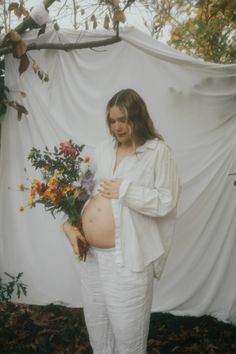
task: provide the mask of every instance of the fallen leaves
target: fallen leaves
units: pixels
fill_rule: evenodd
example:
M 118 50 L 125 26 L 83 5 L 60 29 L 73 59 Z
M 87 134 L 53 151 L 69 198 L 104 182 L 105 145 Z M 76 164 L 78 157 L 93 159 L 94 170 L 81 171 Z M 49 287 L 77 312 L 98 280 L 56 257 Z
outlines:
M 0 304 L 0 342 L 1 354 L 16 353 L 14 354 L 24 353 L 39 354 L 37 353 L 72 354 L 93 354 L 88 341 L 88 337 L 86 329 L 84 325 L 84 320 L 82 310 L 77 308 L 67 308 L 60 306 L 51 305 L 45 306 L 40 306 L 16 304 L 9 303 L 7 304 Z
M 236 327 L 219 321 L 209 316 L 196 317 L 184 316 L 174 316 L 166 313 L 154 313 L 151 315 L 151 319 L 148 343 L 148 354 L 231 354 L 236 354 L 236 345 L 235 341 L 236 331 Z
M 91 354 L 92 350 L 89 344 L 82 309 L 78 308 L 71 308 L 55 305 L 42 306 L 15 304 L 9 303 L 7 304 L 0 304 L 0 342 L 1 354 L 16 353 L 14 354 L 27 353 L 36 354 L 40 353 L 67 354 Z M 184 317 L 161 313 L 153 313 L 151 316 L 150 328 L 148 340 L 148 354 L 236 354 L 236 346 L 235 342 L 236 334 L 236 327 L 219 321 L 209 316 L 195 317 L 184 316 Z

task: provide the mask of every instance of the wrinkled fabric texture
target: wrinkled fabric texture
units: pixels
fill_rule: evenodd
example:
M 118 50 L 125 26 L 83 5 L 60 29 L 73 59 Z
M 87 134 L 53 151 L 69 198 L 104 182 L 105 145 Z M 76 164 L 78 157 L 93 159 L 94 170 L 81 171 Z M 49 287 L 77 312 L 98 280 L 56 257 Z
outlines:
M 121 42 L 103 48 L 76 50 L 70 52 L 47 50 L 31 51 L 30 55 L 49 76 L 49 82 L 42 82 L 30 67 L 20 76 L 18 72 L 19 61 L 10 55 L 6 56 L 6 84 L 10 90 L 9 100 L 16 100 L 30 112 L 18 122 L 16 112 L 11 106 L 2 122 L 0 169 L 0 263 L 1 276 L 5 270 L 13 275 L 23 271 L 23 280 L 28 286 L 28 294 L 17 301 L 36 304 L 61 303 L 71 306 L 81 306 L 81 290 L 78 259 L 74 257 L 69 244 L 62 232 L 61 225 L 66 218 L 59 214 L 56 221 L 40 207 L 28 210 L 23 214 L 19 214 L 19 207 L 27 202 L 26 195 L 15 190 L 20 183 L 27 183 L 27 175 L 24 171 L 25 166 L 30 179 L 37 175 L 30 166 L 27 157 L 32 145 L 40 149 L 47 145 L 51 147 L 71 138 L 77 142 L 86 144 L 85 155 L 93 155 L 95 146 L 109 135 L 105 121 L 105 104 L 118 90 L 129 87 L 137 90 L 144 99 L 156 126 L 175 154 L 182 184 L 182 191 L 178 207 L 176 230 L 170 254 L 161 280 L 155 282 L 152 310 L 167 312 L 179 315 L 197 315 L 210 314 L 227 321 L 236 321 L 236 284 L 235 279 L 236 257 L 236 189 L 233 184 L 234 178 L 228 175 L 236 170 L 236 65 L 209 64 L 184 55 L 158 42 L 134 28 L 125 28 L 120 31 Z M 96 31 L 92 32 L 64 30 L 56 31 L 50 30 L 37 38 L 37 31 L 31 31 L 23 37 L 28 42 L 58 42 L 62 43 L 103 39 L 111 37 L 114 33 L 107 31 Z M 23 99 L 18 91 L 25 91 L 27 96 Z
M 126 268 L 116 264 L 115 260 L 116 256 L 114 249 L 98 249 L 91 246 L 86 263 L 80 264 L 80 273 L 83 305 L 86 323 L 92 348 L 94 354 L 146 354 L 147 340 L 150 318 L 152 300 L 153 276 L 153 268 L 152 263 L 141 272 L 134 273 Z
M 176 220 L 177 203 L 180 195 L 180 183 L 176 164 L 173 152 L 165 142 L 157 139 L 148 140 L 143 145 L 138 147 L 134 153 L 125 156 L 114 171 L 117 153 L 117 144 L 115 140 L 111 138 L 100 143 L 96 149 L 95 154 L 95 161 L 96 167 L 94 196 L 96 194 L 100 183 L 107 180 L 119 177 L 122 181 L 119 192 L 119 199 L 112 199 L 112 208 L 115 224 L 115 241 L 116 263 L 126 267 L 132 271 L 136 272 L 143 271 L 144 267 L 155 260 L 155 274 L 158 279 L 163 272 L 165 261 L 169 253 L 173 238 Z

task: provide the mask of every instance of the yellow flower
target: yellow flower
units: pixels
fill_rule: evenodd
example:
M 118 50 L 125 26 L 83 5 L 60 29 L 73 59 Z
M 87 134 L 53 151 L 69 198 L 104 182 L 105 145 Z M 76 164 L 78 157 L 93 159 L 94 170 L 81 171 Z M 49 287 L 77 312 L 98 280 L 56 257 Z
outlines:
M 40 181 L 37 179 L 35 177 L 32 183 L 32 187 L 34 185 L 38 186 L 36 185 L 40 185 Z
M 69 186 L 68 186 L 63 189 L 63 193 L 66 193 L 74 190 L 74 188 Z
M 52 203 L 56 204 L 57 198 L 57 197 L 56 193 L 51 193 L 50 198 L 52 202 Z
M 48 189 L 43 193 L 43 198 L 48 199 L 49 199 L 53 202 L 55 201 L 57 196 L 56 193 L 53 192 Z
M 34 198 L 30 197 L 29 196 L 27 205 L 31 208 L 32 208 L 33 204 L 33 199 Z
M 51 176 L 48 182 L 48 186 L 51 187 L 56 187 L 54 186 L 58 185 L 58 180 L 56 176 L 52 176 L 52 178 Z

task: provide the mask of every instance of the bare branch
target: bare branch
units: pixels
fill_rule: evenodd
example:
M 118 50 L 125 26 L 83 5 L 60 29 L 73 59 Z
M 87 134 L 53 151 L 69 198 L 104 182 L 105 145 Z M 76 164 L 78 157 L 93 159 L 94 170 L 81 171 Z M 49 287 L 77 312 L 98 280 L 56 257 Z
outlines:
M 29 16 L 23 22 L 17 26 L 14 30 L 20 34 L 22 33 L 29 28 L 31 28 L 31 29 L 36 27 L 37 28 L 38 26 L 33 19 Z M 46 9 L 47 9 L 57 0 L 44 0 L 44 4 Z
M 92 48 L 110 45 L 121 41 L 120 37 L 116 35 L 110 38 L 103 40 L 86 42 L 80 43 L 82 42 L 76 43 L 64 43 L 66 44 L 58 43 L 30 43 L 27 47 L 27 51 L 34 50 L 46 49 L 53 50 L 59 50 L 70 51 L 75 49 L 79 49 Z M 4 48 L 0 48 L 0 55 L 2 55 L 7 54 L 12 52 L 12 47 L 8 47 Z

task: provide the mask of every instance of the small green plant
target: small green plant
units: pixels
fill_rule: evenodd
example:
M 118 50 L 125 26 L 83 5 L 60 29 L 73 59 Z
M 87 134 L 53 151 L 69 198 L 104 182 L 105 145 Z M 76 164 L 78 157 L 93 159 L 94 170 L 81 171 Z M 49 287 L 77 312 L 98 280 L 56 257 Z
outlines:
M 7 95 L 9 91 L 9 90 L 4 84 L 1 79 L 0 84 L 0 115 L 1 115 L 5 114 L 7 107 Z
M 229 176 L 236 176 L 236 173 L 230 173 Z M 236 185 L 236 179 L 233 184 L 234 184 L 235 187 Z
M 26 297 L 27 292 L 26 287 L 27 289 L 27 285 L 21 282 L 21 280 L 20 280 L 23 274 L 22 272 L 17 275 L 18 276 L 13 276 L 6 272 L 3 273 L 11 279 L 9 282 L 4 283 L 1 277 L 0 280 L 0 301 L 3 302 L 7 302 L 10 300 L 11 300 L 13 293 L 16 291 L 17 296 L 19 299 L 22 294 L 23 293 Z

